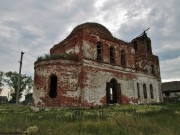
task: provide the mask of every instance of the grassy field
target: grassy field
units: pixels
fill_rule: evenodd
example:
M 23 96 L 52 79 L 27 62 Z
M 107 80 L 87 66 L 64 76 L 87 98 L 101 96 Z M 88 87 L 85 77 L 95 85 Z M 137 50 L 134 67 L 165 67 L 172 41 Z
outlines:
M 97 109 L 72 109 L 56 110 L 33 112 L 30 108 L 30 106 L 18 105 L 0 105 L 0 134 L 10 133 L 18 135 L 18 134 L 45 135 L 180 135 L 180 103 L 173 103 L 167 102 L 162 104 L 152 105 L 115 105 L 111 106 L 101 107 Z

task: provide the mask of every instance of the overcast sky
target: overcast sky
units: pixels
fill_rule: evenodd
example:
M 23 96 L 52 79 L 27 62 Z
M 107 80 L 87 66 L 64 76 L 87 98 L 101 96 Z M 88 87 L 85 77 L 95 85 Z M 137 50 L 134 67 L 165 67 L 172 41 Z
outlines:
M 125 41 L 129 42 L 134 38 L 140 34 L 146 29 L 150 27 L 147 33 L 150 38 L 151 38 L 152 42 L 153 53 L 159 56 L 161 69 L 161 77 L 163 82 L 165 81 L 180 80 L 180 25 L 179 27 L 180 19 L 180 0 L 157 0 L 159 1 L 151 0 L 0 0 L 0 70 L 5 71 L 19 71 L 19 66 L 20 52 L 23 51 L 25 52 L 23 59 L 23 66 L 22 73 L 33 76 L 34 72 L 34 63 L 38 57 L 50 52 L 49 49 L 55 44 L 67 37 L 74 27 L 82 23 L 89 22 L 95 22 L 100 23 L 109 29 L 114 36 Z

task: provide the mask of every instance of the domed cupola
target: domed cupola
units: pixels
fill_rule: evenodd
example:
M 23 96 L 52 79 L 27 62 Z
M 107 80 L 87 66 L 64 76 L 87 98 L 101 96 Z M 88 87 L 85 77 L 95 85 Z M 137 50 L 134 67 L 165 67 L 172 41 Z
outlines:
M 102 25 L 97 23 L 87 22 L 88 23 L 84 23 L 77 26 L 73 29 L 70 35 L 80 31 L 87 31 L 91 34 L 95 34 L 100 36 L 101 35 L 108 36 L 112 37 L 112 35 L 110 31 L 105 27 Z

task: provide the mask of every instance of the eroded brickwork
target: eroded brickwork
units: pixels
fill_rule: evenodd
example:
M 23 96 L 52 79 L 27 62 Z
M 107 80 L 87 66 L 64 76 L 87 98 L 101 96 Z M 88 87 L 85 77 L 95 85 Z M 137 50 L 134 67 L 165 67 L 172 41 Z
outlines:
M 159 61 L 157 56 L 153 55 L 151 47 L 151 41 L 145 33 L 141 36 L 133 39 L 131 43 L 127 43 L 123 41 L 113 37 L 111 33 L 102 25 L 95 23 L 85 23 L 76 27 L 67 38 L 50 49 L 50 55 L 53 56 L 63 54 L 65 58 L 53 59 L 44 59 L 43 61 L 37 62 L 35 64 L 34 93 L 33 91 L 34 105 L 37 106 L 41 105 L 46 106 L 81 106 L 86 107 L 95 106 L 118 103 L 120 104 L 139 103 L 145 103 L 160 102 L 161 98 L 160 85 L 161 82 L 160 77 Z M 66 54 L 72 54 L 78 58 L 76 59 L 66 59 Z M 97 51 L 97 45 L 100 45 L 100 51 Z M 52 80 L 52 75 L 57 77 L 57 79 Z M 53 97 L 48 93 L 53 93 Z M 110 48 L 114 48 L 112 50 L 110 53 Z M 121 55 L 123 51 L 125 55 Z M 100 59 L 96 58 L 100 55 Z

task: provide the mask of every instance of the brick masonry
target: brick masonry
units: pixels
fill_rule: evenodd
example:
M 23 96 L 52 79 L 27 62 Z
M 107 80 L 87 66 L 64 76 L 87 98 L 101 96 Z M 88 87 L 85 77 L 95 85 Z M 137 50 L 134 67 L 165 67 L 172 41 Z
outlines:
M 54 59 L 44 59 L 43 61 L 35 62 L 34 90 L 33 93 L 33 104 L 36 106 L 45 106 L 50 107 L 54 106 L 73 107 L 80 107 L 78 106 L 87 107 L 118 103 L 116 104 L 132 104 L 149 103 L 160 102 L 162 98 L 161 89 L 161 82 L 158 56 L 153 55 L 151 47 L 151 39 L 144 33 L 140 36 L 134 39 L 129 43 L 123 41 L 112 36 L 109 30 L 100 24 L 94 23 L 85 23 L 78 26 L 72 31 L 68 37 L 61 42 L 53 46 L 50 50 L 50 56 L 53 56 L 61 54 L 71 54 L 77 57 L 77 59 L 68 59 L 64 58 Z M 98 62 L 97 57 L 98 53 L 97 48 L 97 44 L 101 45 L 101 52 L 102 60 Z M 114 63 L 110 63 L 110 47 L 114 47 Z M 53 74 L 57 77 L 57 81 L 55 82 L 56 88 L 53 88 L 51 78 Z M 125 65 L 122 65 L 121 50 L 125 50 Z M 49 92 L 56 91 L 55 97 L 50 97 Z M 146 91 L 147 98 L 146 98 L 143 91 Z M 153 88 L 149 88 L 151 84 Z

